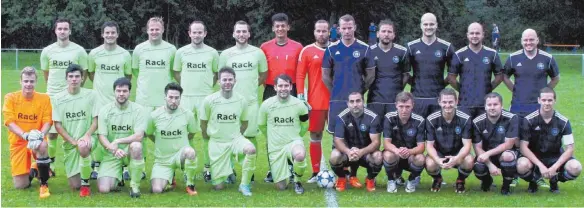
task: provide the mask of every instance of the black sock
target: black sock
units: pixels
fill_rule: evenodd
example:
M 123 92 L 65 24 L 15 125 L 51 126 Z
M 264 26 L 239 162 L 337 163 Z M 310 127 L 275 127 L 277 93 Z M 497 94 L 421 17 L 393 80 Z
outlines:
M 468 171 L 470 170 L 466 170 L 459 168 L 458 169 L 458 175 L 457 180 L 461 180 L 463 181 L 469 176 L 472 171 L 473 170 Z
M 435 175 L 430 174 L 430 176 L 435 180 L 443 178 L 442 177 L 441 172 L 439 172 Z
M 37 165 L 39 172 L 40 177 L 41 185 L 47 185 L 47 184 L 49 177 L 50 163 L 50 159 L 48 158 L 38 158 L 37 161 Z
M 424 167 L 422 166 L 416 166 L 415 164 L 411 163 L 409 164 L 410 170 L 410 174 L 408 178 L 409 181 L 415 180 L 415 178 L 421 175 L 421 171 L 422 172 Z
M 351 164 L 350 167 L 350 176 L 352 177 L 356 177 L 358 168 L 359 168 L 359 164 L 357 163 L 355 164 Z
M 343 166 L 339 166 L 335 167 L 336 166 L 331 166 L 331 167 L 336 175 L 338 176 L 336 177 L 343 178 L 345 177 L 345 171 L 343 170 Z

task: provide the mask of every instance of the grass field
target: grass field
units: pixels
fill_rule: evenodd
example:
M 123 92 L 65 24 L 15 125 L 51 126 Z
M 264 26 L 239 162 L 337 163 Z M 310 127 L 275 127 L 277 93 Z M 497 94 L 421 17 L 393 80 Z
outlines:
M 233 185 L 222 191 L 214 191 L 209 184 L 203 182 L 202 175 L 198 175 L 196 183 L 200 195 L 189 198 L 184 191 L 185 187 L 182 177 L 177 177 L 178 188 L 171 192 L 157 195 L 149 193 L 150 182 L 144 179 L 141 186 L 143 196 L 139 199 L 132 199 L 128 197 L 129 188 L 127 184 L 119 193 L 99 194 L 92 180 L 92 196 L 87 198 L 79 198 L 78 191 L 69 190 L 65 176 L 62 158 L 62 150 L 59 146 L 56 168 L 58 176 L 49 180 L 52 195 L 48 199 L 38 200 L 38 181 L 33 180 L 33 188 L 18 191 L 13 188 L 10 170 L 7 130 L 4 126 L 2 131 L 1 154 L 1 205 L 10 207 L 17 206 L 39 207 L 52 206 L 101 206 L 105 207 L 116 206 L 272 206 L 301 206 L 320 207 L 327 206 L 325 192 L 312 184 L 304 184 L 306 191 L 304 195 L 297 195 L 290 189 L 286 191 L 276 191 L 274 185 L 262 182 L 268 168 L 265 147 L 265 136 L 259 136 L 258 160 L 256 171 L 256 182 L 253 186 L 253 196 L 248 198 L 241 195 Z M 422 182 L 415 193 L 407 194 L 401 186 L 397 194 L 385 193 L 386 177 L 383 171 L 377 178 L 377 192 L 369 193 L 362 189 L 358 190 L 350 189 L 342 193 L 336 193 L 336 200 L 339 206 L 495 206 L 584 206 L 584 201 L 580 198 L 584 189 L 584 183 L 582 178 L 560 185 L 561 194 L 555 195 L 544 189 L 534 195 L 526 193 L 527 183 L 522 180 L 511 196 L 500 196 L 499 191 L 501 177 L 494 178 L 498 187 L 494 192 L 483 193 L 479 189 L 480 181 L 471 175 L 467 180 L 467 194 L 456 194 L 452 186 L 457 174 L 455 170 L 444 171 L 445 180 L 448 184 L 438 193 L 430 193 L 431 177 L 422 172 Z M 561 80 L 557 88 L 559 102 L 556 108 L 570 119 L 576 140 L 576 158 L 584 159 L 584 142 L 579 140 L 584 134 L 584 116 L 580 111 L 584 105 L 584 90 L 582 90 L 584 79 L 581 75 L 581 56 L 557 56 L 557 60 L 561 70 Z M 7 93 L 20 89 L 19 72 L 14 65 L 14 53 L 2 53 L 1 84 L 2 98 Z M 27 65 L 38 66 L 38 53 L 20 53 L 20 68 Z M 509 106 L 511 94 L 502 84 L 495 90 L 504 96 L 505 106 Z M 147 172 L 150 176 L 153 159 L 152 152 L 153 144 L 148 140 Z M 324 151 L 327 158 L 330 151 L 331 137 L 326 133 L 323 142 Z M 39 80 L 36 91 L 45 92 L 46 86 L 44 80 Z M 201 151 L 201 137 L 197 134 L 197 152 Z M 364 183 L 365 169 L 360 168 L 359 177 Z M 305 137 L 305 146 L 308 147 L 309 137 Z M 309 167 L 305 174 L 309 176 L 311 171 Z M 202 158 L 198 168 L 202 170 Z M 177 176 L 181 176 L 182 172 L 177 172 Z M 89 81 L 85 86 L 92 86 Z M 238 173 L 241 167 L 237 167 Z

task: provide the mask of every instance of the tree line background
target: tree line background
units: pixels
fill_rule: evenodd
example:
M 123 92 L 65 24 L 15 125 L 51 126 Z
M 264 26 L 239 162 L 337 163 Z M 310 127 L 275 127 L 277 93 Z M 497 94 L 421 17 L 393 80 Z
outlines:
M 129 1 L 107 0 L 2 0 L 1 44 L 3 48 L 42 48 L 56 40 L 53 30 L 53 23 L 59 16 L 72 20 L 72 33 L 70 39 L 88 49 L 96 47 L 103 43 L 101 36 L 101 25 L 108 20 L 116 21 L 120 26 L 118 44 L 128 49 L 132 49 L 139 43 L 147 39 L 146 22 L 152 16 L 164 17 L 165 27 L 164 39 L 178 47 L 191 43 L 187 33 L 189 23 L 194 20 L 201 20 L 206 23 L 208 34 L 205 42 L 219 50 L 225 49 L 235 44 L 232 35 L 234 23 L 238 20 L 244 20 L 251 24 L 252 30 L 251 44 L 258 45 L 274 37 L 271 30 L 271 15 L 280 12 L 286 13 L 291 19 L 291 29 L 289 37 L 305 45 L 314 41 L 313 30 L 314 21 L 324 19 L 336 24 L 339 17 L 345 14 L 350 14 L 354 16 L 358 25 L 357 38 L 367 41 L 367 29 L 370 23 L 388 18 L 396 23 L 397 35 L 397 43 L 404 44 L 421 36 L 420 21 L 421 15 L 427 12 L 433 12 L 438 18 L 438 37 L 451 42 L 458 49 L 466 44 L 466 28 L 472 22 L 477 21 L 485 25 L 485 42 L 489 43 L 493 23 L 497 24 L 501 32 L 502 43 L 505 50 L 515 50 L 520 48 L 520 39 L 522 31 L 527 28 L 534 28 L 538 33 L 541 43 L 584 44 L 584 0 L 434 0 L 381 0 L 375 1 L 327 0 L 198 0 L 194 1 L 180 0 L 141 0 Z

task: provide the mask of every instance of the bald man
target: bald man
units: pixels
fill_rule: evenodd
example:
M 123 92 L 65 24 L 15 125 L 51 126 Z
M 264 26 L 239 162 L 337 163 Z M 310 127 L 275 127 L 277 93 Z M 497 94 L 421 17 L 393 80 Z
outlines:
M 484 27 L 480 24 L 476 22 L 469 25 L 467 32 L 468 45 L 456 51 L 451 63 L 448 73 L 449 84 L 459 91 L 459 104 L 458 109 L 470 115 L 472 119 L 479 115 L 485 113 L 484 104 L 484 97 L 495 89 L 503 81 L 502 64 L 498 52 L 494 49 L 487 47 L 483 45 L 484 35 Z M 457 76 L 461 77 L 457 82 Z
M 526 29 L 522 34 L 521 43 L 524 49 L 511 53 L 504 66 L 504 81 L 506 86 L 513 93 L 511 103 L 510 112 L 518 115 L 520 119 L 520 127 L 524 117 L 540 108 L 538 102 L 539 90 L 545 87 L 549 87 L 553 89 L 558 83 L 560 78 L 558 65 L 552 55 L 537 48 L 539 41 L 536 31 L 532 29 Z M 539 186 L 550 187 L 543 180 L 538 181 Z M 548 75 L 551 79 L 548 83 L 547 79 Z M 514 75 L 514 82 L 510 79 Z M 518 182 L 515 180 L 512 187 Z M 519 139 L 523 139 L 521 134 Z M 516 147 L 520 146 L 516 142 Z
M 415 98 L 414 113 L 425 117 L 434 112 L 440 110 L 437 100 L 440 91 L 446 87 L 448 79 L 444 77 L 445 66 L 449 66 L 454 54 L 454 49 L 450 43 L 437 37 L 436 33 L 438 25 L 437 20 L 435 15 L 431 13 L 426 13 L 421 18 L 420 26 L 423 33 L 422 37 L 408 43 L 409 58 L 413 71 L 413 76 L 408 80 L 411 86 L 411 91 Z

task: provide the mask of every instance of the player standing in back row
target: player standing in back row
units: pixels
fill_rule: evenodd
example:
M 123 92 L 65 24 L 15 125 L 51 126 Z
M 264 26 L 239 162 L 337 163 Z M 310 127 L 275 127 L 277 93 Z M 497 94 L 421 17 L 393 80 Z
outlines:
M 414 114 L 415 113 L 425 118 L 431 113 L 441 110 L 437 102 L 440 91 L 447 85 L 447 80 L 444 76 L 445 66 L 449 66 L 454 53 L 454 49 L 449 42 L 436 37 L 436 33 L 438 25 L 437 20 L 435 15 L 431 13 L 426 13 L 421 18 L 421 27 L 423 34 L 421 38 L 408 43 L 410 61 L 413 71 L 413 77 L 410 77 L 411 91 L 415 98 Z
M 217 81 L 217 71 L 219 56 L 217 50 L 205 44 L 204 39 L 207 34 L 206 25 L 201 21 L 193 21 L 189 27 L 189 36 L 191 39 L 191 43 L 182 47 L 176 53 L 173 66 L 174 74 L 175 79 L 179 82 L 184 90 L 181 99 L 181 106 L 193 112 L 196 120 L 198 121 L 198 110 L 203 99 L 214 92 L 214 86 Z M 210 165 L 207 148 L 209 140 L 203 138 L 204 181 L 210 181 L 211 177 L 209 170 Z M 193 140 L 189 140 L 191 147 L 194 147 Z M 196 128 L 200 128 L 198 125 Z
M 44 73 L 44 77 L 47 84 L 47 94 L 52 98 L 57 94 L 67 89 L 67 83 L 65 79 L 65 72 L 68 66 L 72 64 L 79 64 L 84 70 L 88 70 L 87 63 L 87 54 L 84 48 L 77 44 L 69 40 L 72 26 L 70 20 L 60 18 L 55 21 L 54 31 L 58 41 L 44 48 L 40 57 L 40 63 L 41 69 Z M 58 134 L 53 126 L 49 131 L 48 149 L 48 153 L 51 160 L 51 175 L 55 176 L 53 164 L 54 163 L 57 149 L 57 138 Z M 84 79 L 81 84 L 83 87 Z
M 95 105 L 99 108 L 107 104 L 115 101 L 114 91 L 110 88 L 113 85 L 114 81 L 121 77 L 125 77 L 131 80 L 132 74 L 132 59 L 130 53 L 125 49 L 117 45 L 117 39 L 119 35 L 119 25 L 115 22 L 109 21 L 102 24 L 102 36 L 104 40 L 104 44 L 94 49 L 89 53 L 88 60 L 88 67 L 89 77 L 93 84 L 93 88 L 97 95 Z M 102 156 L 103 149 L 99 145 L 92 150 L 94 170 L 91 174 L 91 179 L 97 179 L 97 173 L 96 169 L 99 167 Z
M 322 135 L 327 117 L 328 113 L 330 93 L 326 86 L 322 80 L 322 63 L 325 50 L 329 43 L 328 37 L 329 33 L 329 23 L 325 20 L 318 20 L 315 24 L 314 28 L 315 43 L 308 45 L 302 50 L 299 57 L 296 78 L 296 83 L 302 83 L 297 86 L 299 99 L 304 100 L 308 99 L 308 102 L 311 107 L 309 114 L 309 124 L 308 131 L 310 131 L 310 145 L 309 149 L 312 168 L 312 175 L 307 183 L 315 183 L 317 173 L 320 172 L 320 166 L 322 155 L 322 149 L 321 145 Z M 308 74 L 308 98 L 304 93 L 304 85 L 307 72 Z

